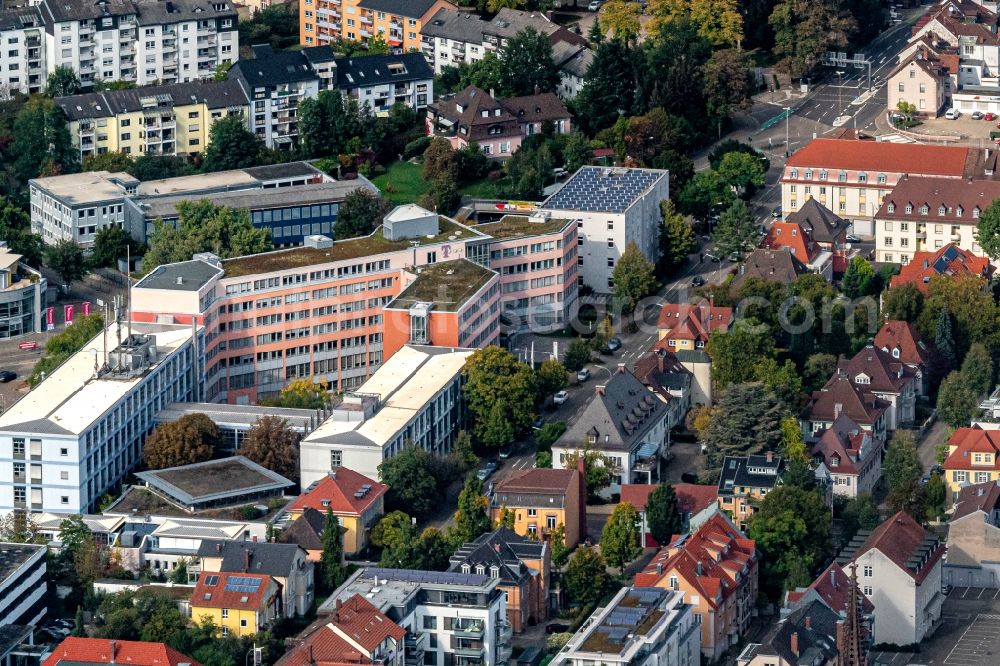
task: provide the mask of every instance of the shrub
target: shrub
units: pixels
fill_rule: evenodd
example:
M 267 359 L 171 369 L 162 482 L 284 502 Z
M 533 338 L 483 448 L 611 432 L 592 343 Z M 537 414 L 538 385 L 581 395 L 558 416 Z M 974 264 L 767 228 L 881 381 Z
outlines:
M 403 155 L 404 159 L 410 159 L 417 156 L 422 155 L 429 145 L 433 137 L 427 136 L 423 136 L 406 144 L 403 151 Z

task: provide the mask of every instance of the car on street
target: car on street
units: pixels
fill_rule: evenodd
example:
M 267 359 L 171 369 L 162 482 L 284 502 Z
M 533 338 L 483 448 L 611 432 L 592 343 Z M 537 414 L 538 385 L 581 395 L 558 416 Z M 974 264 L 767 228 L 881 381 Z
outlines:
M 532 425 L 532 429 L 536 430 L 540 430 L 544 424 L 544 421 L 542 417 L 538 417 L 533 421 Z
M 14 380 L 17 376 L 15 372 L 8 370 L 2 370 L 0 373 L 0 383 L 7 383 Z
M 944 468 L 939 464 L 934 464 L 930 469 L 930 474 L 944 475 Z
M 852 234 L 848 234 L 846 237 L 847 242 L 856 243 L 861 242 L 861 238 L 856 235 Z
M 553 398 L 553 402 L 558 405 L 562 405 L 567 401 L 568 397 L 568 392 L 564 390 L 561 390 L 554 394 Z
M 956 108 L 952 108 L 947 111 L 945 115 L 946 119 L 952 120 L 957 119 L 961 116 L 960 110 Z
M 613 337 L 608 340 L 607 347 L 609 351 L 614 352 L 622 348 L 622 344 L 621 339 L 617 337 Z
M 559 623 L 550 623 L 546 625 L 545 630 L 547 634 L 564 633 L 568 632 L 569 626 L 565 624 Z
M 592 0 L 588 5 L 588 11 L 595 12 L 599 11 L 602 5 L 602 0 Z
M 704 285 L 705 281 L 703 277 L 699 275 L 697 275 L 692 278 L 691 285 L 694 287 L 700 287 Z
M 979 120 L 984 118 L 984 114 L 980 111 L 973 111 L 970 116 L 972 120 Z
M 983 115 L 983 120 L 988 121 L 992 121 L 997 120 L 998 117 L 996 113 L 988 112 Z
M 586 368 L 583 368 L 578 371 L 577 376 L 577 380 L 580 382 L 584 382 L 588 380 L 591 375 L 590 370 Z
M 488 462 L 484 467 L 477 471 L 476 476 L 478 480 L 483 481 L 487 479 L 496 471 L 497 467 L 496 463 Z
M 781 206 L 777 206 L 771 210 L 771 216 L 774 218 L 781 218 L 782 214 L 782 210 Z
M 924 474 L 921 478 L 921 485 L 925 485 L 930 482 L 931 476 L 932 475 L 928 474 Z
M 506 460 L 511 456 L 512 452 L 512 448 L 503 448 L 499 453 L 499 458 L 502 460 Z

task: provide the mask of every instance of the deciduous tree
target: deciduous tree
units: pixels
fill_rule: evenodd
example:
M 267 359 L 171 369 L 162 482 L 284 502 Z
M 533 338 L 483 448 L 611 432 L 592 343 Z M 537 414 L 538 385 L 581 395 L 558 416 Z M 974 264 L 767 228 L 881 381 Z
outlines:
M 308 157 L 331 157 L 350 152 L 349 146 L 352 140 L 362 134 L 364 122 L 357 101 L 335 89 L 321 91 L 316 98 L 305 98 L 300 103 L 297 116 L 301 152 Z
M 609 583 L 609 578 L 605 561 L 599 552 L 593 547 L 581 546 L 571 558 L 564 576 L 566 588 L 572 598 L 584 605 L 596 603 L 601 599 Z
M 803 368 L 803 377 L 806 390 L 810 393 L 821 388 L 828 381 L 835 371 L 838 362 L 837 357 L 831 354 L 823 353 L 817 353 L 809 356 Z
M 564 467 L 568 469 L 574 469 L 578 467 L 578 461 L 582 459 L 584 466 L 584 479 L 588 497 L 593 498 L 597 496 L 600 490 L 608 486 L 611 480 L 611 472 L 608 463 L 601 454 L 589 442 L 583 444 L 579 450 L 566 453 Z
M 73 325 L 67 328 L 62 332 L 52 336 L 46 343 L 44 354 L 34 367 L 28 379 L 29 386 L 35 387 L 50 373 L 81 348 L 103 330 L 104 325 L 102 316 L 96 313 L 76 319 Z
M 454 179 L 458 177 L 458 171 L 456 161 L 455 151 L 447 140 L 441 137 L 434 137 L 423 154 L 422 161 L 422 174 L 425 181 L 431 182 L 441 178 L 447 178 Z
M 701 220 L 707 220 L 713 210 L 730 205 L 735 196 L 726 180 L 717 171 L 709 169 L 697 173 L 680 193 L 678 202 L 681 212 Z
M 87 273 L 87 264 L 81 247 L 71 240 L 62 240 L 55 244 L 47 246 L 45 250 L 45 262 L 47 267 L 58 273 L 68 292 L 72 283 L 81 280 Z
M 389 486 L 388 498 L 390 507 L 405 508 L 418 517 L 425 516 L 435 509 L 440 499 L 437 494 L 438 484 L 434 476 L 432 455 L 410 442 L 396 455 L 386 459 L 378 466 L 381 482 Z
M 134 248 L 131 237 L 123 228 L 115 226 L 108 226 L 98 230 L 93 244 L 89 263 L 96 267 L 117 267 L 118 258 L 125 258 L 129 250 Z
M 292 380 L 281 390 L 277 397 L 260 401 L 260 404 L 267 406 L 303 409 L 321 409 L 329 406 L 330 400 L 329 385 L 326 381 L 316 382 L 309 377 Z
M 476 476 L 469 476 L 458 498 L 458 509 L 454 516 L 454 525 L 451 529 L 449 536 L 454 548 L 473 541 L 481 535 L 490 531 L 491 527 L 489 515 L 489 502 L 484 494 L 483 483 Z
M 68 96 L 79 94 L 81 87 L 80 80 L 73 68 L 67 65 L 62 65 L 57 67 L 48 75 L 46 86 L 46 94 L 51 98 Z
M 14 205 L 4 198 L 0 196 L 0 238 L 6 240 L 9 250 L 22 256 L 28 265 L 37 268 L 42 265 L 45 249 L 40 236 L 31 232 L 30 225 L 30 216 L 26 212 Z
M 475 435 L 483 442 L 498 423 L 491 424 L 498 410 L 513 433 L 528 427 L 534 417 L 534 401 L 536 390 L 534 374 L 528 365 L 520 362 L 509 352 L 498 347 L 491 345 L 474 353 L 467 361 L 463 371 L 466 378 L 464 389 L 470 411 L 476 417 Z M 497 437 L 488 437 L 493 446 L 510 443 L 500 441 Z
M 162 264 L 189 260 L 192 255 L 201 252 L 211 252 L 221 258 L 230 258 L 260 253 L 272 248 L 269 229 L 253 227 L 247 210 L 216 205 L 207 200 L 181 201 L 176 204 L 179 220 L 176 227 L 158 220 L 154 224 L 154 230 L 149 240 L 149 249 L 143 258 L 143 269 L 148 272 Z
M 659 231 L 660 269 L 660 274 L 665 275 L 672 269 L 686 262 L 690 254 L 695 251 L 698 245 L 694 230 L 687 222 L 684 216 L 678 212 L 673 202 L 668 199 L 660 202 L 661 223 Z
M 216 120 L 211 124 L 209 143 L 205 151 L 202 165 L 204 172 L 210 172 L 245 168 L 258 165 L 263 148 L 263 142 L 247 128 L 245 118 L 240 114 L 233 114 Z
M 541 92 L 554 92 L 558 87 L 560 80 L 559 70 L 553 59 L 549 37 L 530 27 L 519 32 L 502 46 L 499 51 L 500 66 L 499 71 L 500 87 L 503 97 L 533 95 L 536 88 Z
M 565 388 L 568 384 L 567 375 L 567 369 L 557 359 L 549 358 L 542 362 L 542 363 L 535 372 L 538 390 L 539 402 L 542 402 L 556 392 Z
M 723 389 L 732 384 L 743 383 L 756 379 L 755 366 L 764 359 L 774 358 L 774 340 L 769 327 L 762 325 L 753 325 L 742 319 L 727 332 L 713 330 L 705 350 L 712 360 L 711 374 L 714 382 Z
M 718 256 L 723 257 L 735 256 L 741 258 L 755 245 L 757 227 L 755 217 L 743 200 L 735 200 L 721 214 L 712 237 Z
M 214 449 L 221 442 L 221 434 L 217 426 L 204 414 L 197 413 L 183 416 L 175 422 L 161 424 L 148 437 L 143 448 L 143 462 L 147 468 L 155 470 L 206 461 L 210 458 Z
M 359 187 L 347 194 L 339 209 L 337 219 L 334 225 L 333 232 L 336 240 L 366 236 L 373 232 L 389 209 L 389 204 L 383 198 L 367 189 Z
M 23 181 L 43 175 L 55 175 L 73 173 L 79 170 L 79 151 L 73 145 L 68 129 L 68 121 L 64 111 L 49 98 L 36 96 L 29 99 L 17 114 L 14 121 L 13 141 L 10 152 L 14 159 L 14 171 Z
M 564 362 L 566 369 L 572 372 L 580 371 L 591 359 L 591 350 L 590 346 L 586 340 L 582 338 L 575 338 L 569 344 L 566 350 L 564 358 Z
M 765 169 L 763 161 L 756 155 L 751 155 L 747 153 L 734 151 L 726 154 L 721 161 L 718 170 L 719 175 L 731 186 L 736 188 L 747 196 L 751 195 L 758 188 L 763 187 L 765 180 Z
M 822 53 L 846 46 L 856 27 L 853 17 L 846 13 L 839 3 L 816 3 L 805 0 L 783 0 L 775 6 L 769 20 L 770 25 L 774 32 L 774 54 L 781 58 L 779 66 L 794 77 L 798 77 L 809 72 L 817 65 Z
M 655 293 L 658 286 L 655 274 L 655 266 L 639 249 L 633 240 L 627 246 L 616 264 L 612 273 L 614 293 L 625 314 L 632 314 L 641 300 Z
M 894 287 L 886 291 L 883 295 L 883 309 L 887 318 L 891 320 L 900 320 L 912 323 L 916 322 L 923 308 L 924 296 L 914 284 L 907 282 Z
M 622 568 L 635 559 L 641 552 L 638 540 L 639 535 L 637 526 L 638 515 L 634 507 L 626 502 L 620 502 L 606 522 L 602 531 L 600 542 L 601 552 L 607 563 L 614 567 Z
M 299 435 L 289 425 L 286 419 L 271 414 L 259 418 L 250 429 L 239 452 L 250 460 L 289 479 L 297 479 L 299 470 L 298 459 Z
M 683 525 L 683 517 L 678 505 L 676 493 L 672 485 L 668 483 L 660 485 L 648 495 L 645 513 L 650 535 L 660 546 L 665 546 L 673 535 L 682 533 Z
M 960 373 L 964 382 L 971 392 L 978 397 L 987 396 L 993 387 L 993 360 L 985 346 L 979 343 L 974 343 L 970 347 L 963 361 Z
M 599 19 L 603 28 L 616 37 L 629 41 L 634 40 L 640 32 L 640 20 L 641 9 L 638 3 L 624 0 L 610 0 L 600 7 Z
M 978 242 L 984 253 L 994 260 L 1000 259 L 1000 202 L 995 200 L 981 212 L 977 225 L 978 231 Z
M 978 396 L 962 377 L 961 373 L 953 371 L 942 381 L 938 391 L 937 412 L 940 419 L 954 428 L 967 426 L 978 413 Z

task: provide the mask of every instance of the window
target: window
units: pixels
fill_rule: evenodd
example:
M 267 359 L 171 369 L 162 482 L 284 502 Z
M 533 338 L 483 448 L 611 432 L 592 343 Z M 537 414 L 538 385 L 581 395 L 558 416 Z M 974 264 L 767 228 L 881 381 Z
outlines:
M 905 213 L 908 214 L 912 214 L 913 210 L 913 208 L 912 204 L 907 204 L 905 207 Z
M 805 173 L 805 179 L 810 180 L 813 178 L 813 171 L 811 170 L 806 170 Z
M 537 514 L 537 509 L 532 508 L 528 508 L 530 509 L 527 509 L 527 515 L 530 517 L 535 517 Z
M 60 455 L 63 456 L 68 456 L 68 448 L 60 448 Z
M 862 172 L 858 174 L 857 178 L 859 183 L 866 183 L 867 181 L 867 174 L 864 172 Z
M 975 483 L 985 483 L 990 480 L 990 476 L 988 472 L 976 472 L 975 477 Z
M 60 474 L 60 480 L 69 480 L 69 472 L 67 471 L 61 471 Z
M 229 634 L 229 629 L 227 626 L 223 626 L 222 629 L 222 636 L 226 638 Z
M 331 450 L 330 455 L 330 461 L 331 469 L 336 469 L 342 466 L 342 450 Z
M 229 616 L 229 609 L 225 608 L 221 608 L 221 617 L 226 620 Z
M 546 523 L 547 529 L 552 530 L 556 528 L 556 516 L 552 515 L 546 515 Z
M 863 567 L 863 576 L 869 578 L 873 576 L 873 567 L 869 565 L 867 565 Z
M 962 483 L 967 481 L 967 473 L 964 471 L 953 471 L 953 481 L 957 483 Z
M 437 630 L 437 618 L 434 616 L 424 616 L 423 621 L 423 629 L 428 630 Z
M 905 92 L 905 84 L 902 82 L 901 81 L 898 85 L 898 91 L 901 92 Z
M 69 503 L 69 496 L 61 496 L 61 500 L 60 500 L 62 505 L 68 505 Z
M 865 595 L 870 597 L 873 593 L 873 590 L 871 586 L 864 586 L 863 588 L 863 592 Z
M 677 575 L 671 575 L 669 578 L 669 585 L 670 589 L 675 591 L 679 589 L 679 583 Z
M 612 220 L 608 220 L 610 221 L 607 221 L 607 230 L 611 231 L 612 230 L 614 229 L 614 223 Z
M 879 174 L 877 178 L 878 185 L 879 184 L 884 184 L 887 182 L 887 178 L 885 174 Z
M 615 244 L 614 245 L 614 241 L 612 238 L 608 238 L 607 241 L 607 247 L 610 248 L 614 248 Z
M 247 619 L 243 618 L 241 618 L 240 621 L 240 626 L 245 628 L 246 627 L 248 626 Z

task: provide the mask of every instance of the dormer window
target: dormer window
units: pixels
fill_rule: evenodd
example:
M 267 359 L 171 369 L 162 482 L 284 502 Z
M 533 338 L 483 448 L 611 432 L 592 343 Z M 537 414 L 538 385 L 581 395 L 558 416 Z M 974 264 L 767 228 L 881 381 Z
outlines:
M 885 174 L 879 174 L 877 178 L 878 185 L 879 184 L 884 184 L 887 182 L 887 178 Z
M 806 170 L 805 173 L 805 179 L 810 180 L 813 178 L 813 171 L 811 170 Z
M 912 204 L 907 204 L 905 207 L 905 213 L 908 214 L 912 214 L 913 210 Z
M 793 168 L 790 172 L 790 178 L 798 178 L 798 170 Z
M 840 171 L 838 175 L 838 181 L 841 182 L 846 182 L 847 180 L 847 172 L 845 171 Z
M 891 214 L 895 212 L 895 204 L 893 203 L 889 203 L 887 207 L 887 212 Z
M 476 574 L 479 575 L 485 575 L 485 566 L 481 564 L 476 565 Z
M 483 110 L 481 113 L 482 117 L 489 117 L 489 111 L 487 110 Z
M 866 183 L 867 181 L 867 174 L 864 172 L 862 172 L 858 174 L 858 182 L 861 183 Z
M 955 210 L 955 216 L 957 217 L 961 217 L 963 213 L 963 208 L 959 206 Z
M 897 358 L 897 360 L 900 356 L 900 349 L 897 347 L 892 350 L 892 354 L 893 358 Z
M 946 214 L 946 210 L 945 206 L 941 205 L 943 206 L 939 206 L 938 213 L 939 216 L 943 216 Z
M 831 457 L 830 462 L 830 466 L 833 468 L 839 467 L 840 459 L 838 455 L 835 455 Z
M 824 170 L 820 172 L 819 180 L 824 181 L 828 179 L 828 171 Z
M 929 211 L 929 207 L 925 204 L 920 207 L 919 211 L 921 215 L 927 215 Z
M 972 217 L 977 220 L 980 216 L 980 208 L 977 206 L 973 208 L 972 213 Z
M 461 569 L 462 567 L 462 572 L 465 574 L 469 574 L 471 571 L 471 566 L 467 563 L 463 563 Z
M 501 110 L 502 109 L 498 108 L 494 110 L 494 116 L 499 117 L 501 114 Z
M 870 379 L 866 374 L 860 373 L 862 374 L 857 375 L 855 379 L 855 384 L 861 384 L 865 385 L 870 384 Z

